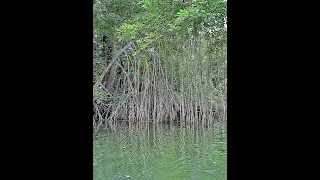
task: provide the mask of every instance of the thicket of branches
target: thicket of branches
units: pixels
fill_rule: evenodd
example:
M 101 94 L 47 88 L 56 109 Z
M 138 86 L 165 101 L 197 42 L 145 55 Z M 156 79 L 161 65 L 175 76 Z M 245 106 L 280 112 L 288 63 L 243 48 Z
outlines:
M 136 0 L 95 0 L 93 7 L 93 52 L 94 73 L 93 86 L 93 123 L 94 129 L 98 129 L 101 125 L 121 120 L 136 121 L 158 122 L 178 120 L 183 123 L 204 124 L 210 124 L 217 120 L 226 121 L 227 103 L 227 54 L 226 1 L 220 0 Z

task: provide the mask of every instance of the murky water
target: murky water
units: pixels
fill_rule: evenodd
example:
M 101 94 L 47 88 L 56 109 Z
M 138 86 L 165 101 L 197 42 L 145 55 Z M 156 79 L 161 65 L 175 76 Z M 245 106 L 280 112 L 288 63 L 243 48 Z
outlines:
M 227 143 L 225 129 L 220 126 L 205 127 L 201 126 L 181 126 L 170 124 L 165 124 L 159 125 L 143 123 L 135 124 L 127 124 L 123 123 L 112 129 L 105 130 L 99 137 L 94 140 L 94 151 L 93 164 L 94 180 L 119 180 L 124 179 L 147 180 L 201 180 L 207 179 L 214 180 L 227 179 L 226 175 L 227 169 Z

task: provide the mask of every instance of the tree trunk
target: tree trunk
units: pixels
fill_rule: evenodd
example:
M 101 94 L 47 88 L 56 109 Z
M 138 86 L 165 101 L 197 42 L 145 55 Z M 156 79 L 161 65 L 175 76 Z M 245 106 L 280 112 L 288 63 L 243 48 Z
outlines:
M 117 75 L 118 65 L 114 63 L 115 64 L 113 64 L 108 76 L 107 80 L 105 84 L 106 89 L 111 93 L 115 92 L 114 91 L 113 85 Z M 112 59 L 114 58 L 116 50 L 115 51 L 115 46 L 113 46 L 112 53 Z M 119 62 L 120 60 L 120 56 L 116 61 Z
M 134 43 L 132 42 L 131 42 L 128 44 L 119 51 L 112 60 L 102 73 L 98 78 L 93 87 L 93 91 L 95 91 L 99 85 L 99 83 L 100 85 L 104 77 L 108 72 L 112 65 L 115 63 L 122 53 L 123 53 Z

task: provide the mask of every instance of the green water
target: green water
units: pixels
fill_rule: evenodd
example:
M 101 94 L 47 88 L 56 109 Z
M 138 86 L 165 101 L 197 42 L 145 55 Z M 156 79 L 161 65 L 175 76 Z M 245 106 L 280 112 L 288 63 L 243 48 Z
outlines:
M 146 180 L 202 180 L 206 179 L 215 180 L 213 179 L 222 180 L 226 179 L 227 165 L 226 134 L 223 128 L 213 126 L 209 128 L 201 126 L 188 126 L 184 127 L 171 124 L 156 125 L 150 124 L 119 124 L 111 130 L 109 129 L 102 132 L 100 136 L 94 140 L 93 170 L 94 176 L 94 180 L 119 180 L 123 179 Z

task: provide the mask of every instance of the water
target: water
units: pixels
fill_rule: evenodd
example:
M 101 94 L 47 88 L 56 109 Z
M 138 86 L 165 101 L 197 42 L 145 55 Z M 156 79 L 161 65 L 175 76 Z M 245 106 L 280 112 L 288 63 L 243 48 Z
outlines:
M 212 127 L 208 128 L 201 126 L 188 126 L 184 127 L 171 124 L 156 125 L 154 124 L 138 123 L 140 124 L 119 124 L 115 127 L 104 131 L 94 141 L 94 165 L 93 169 L 94 175 L 94 180 L 119 180 L 123 179 L 144 180 L 200 180 L 213 179 L 222 180 L 227 179 L 226 175 L 227 169 L 227 162 L 226 133 L 219 127 Z

